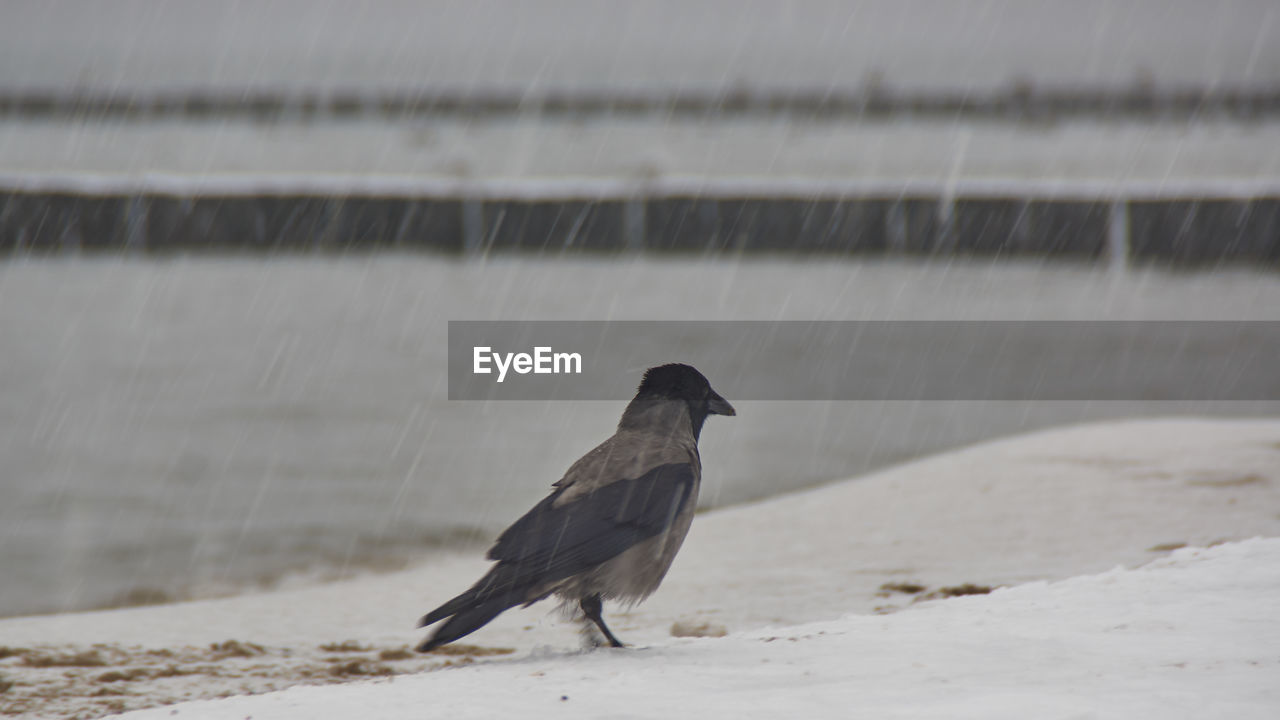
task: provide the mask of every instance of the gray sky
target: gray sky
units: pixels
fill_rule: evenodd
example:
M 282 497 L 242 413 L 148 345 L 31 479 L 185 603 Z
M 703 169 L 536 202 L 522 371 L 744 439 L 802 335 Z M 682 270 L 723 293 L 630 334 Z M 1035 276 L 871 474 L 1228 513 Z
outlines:
M 1038 86 L 1131 86 L 1143 81 L 1165 86 L 1275 86 L 1280 83 L 1280 4 L 1269 0 L 1070 0 L 891 0 L 776 2 L 725 0 L 666 0 L 628 4 L 582 0 L 420 2 L 408 0 L 227 2 L 204 0 L 54 0 L 9 0 L 0 23 L 0 90 L 76 88 L 127 92 L 171 89 L 460 90 L 538 94 L 546 91 L 682 92 L 791 88 L 851 93 L 877 83 L 899 91 L 986 91 L 1028 82 Z

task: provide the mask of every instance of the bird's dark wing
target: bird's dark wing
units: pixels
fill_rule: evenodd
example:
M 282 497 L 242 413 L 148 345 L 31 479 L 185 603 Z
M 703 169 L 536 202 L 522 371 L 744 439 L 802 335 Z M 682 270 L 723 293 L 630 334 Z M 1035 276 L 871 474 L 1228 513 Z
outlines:
M 557 490 L 518 520 L 500 536 L 487 555 L 510 570 L 503 579 L 515 585 L 531 582 L 551 582 L 568 577 L 611 559 L 636 544 L 668 529 L 679 512 L 691 499 L 696 482 L 695 469 L 690 463 L 671 463 L 658 466 L 637 478 L 617 481 L 557 506 L 556 502 L 564 490 Z
M 616 556 L 636 544 L 668 529 L 678 514 L 692 499 L 697 480 L 694 466 L 688 462 L 659 465 L 638 478 L 617 481 L 557 505 L 567 488 L 559 488 L 508 528 L 489 551 L 488 558 L 498 562 L 473 587 L 422 617 L 419 627 L 449 618 L 418 650 L 425 652 L 471 633 L 511 606 L 537 601 L 541 587 L 589 569 Z

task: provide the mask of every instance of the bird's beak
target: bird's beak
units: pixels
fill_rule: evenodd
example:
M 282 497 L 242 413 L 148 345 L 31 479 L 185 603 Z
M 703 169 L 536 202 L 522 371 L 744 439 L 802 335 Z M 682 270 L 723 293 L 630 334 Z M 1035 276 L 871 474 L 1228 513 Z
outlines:
M 718 414 L 728 416 L 732 416 L 736 415 L 736 411 L 732 405 L 722 397 L 714 391 L 711 391 L 707 403 L 707 409 L 710 414 Z

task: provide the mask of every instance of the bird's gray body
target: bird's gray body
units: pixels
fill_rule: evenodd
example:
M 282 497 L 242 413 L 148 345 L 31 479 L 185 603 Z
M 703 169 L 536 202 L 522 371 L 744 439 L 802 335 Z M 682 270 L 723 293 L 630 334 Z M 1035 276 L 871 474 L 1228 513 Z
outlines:
M 472 587 L 424 616 L 420 626 L 445 621 L 418 649 L 427 651 L 471 633 L 510 607 L 531 604 L 554 594 L 569 604 L 576 603 L 614 646 L 621 646 L 600 617 L 604 598 L 633 605 L 653 593 L 663 581 L 691 526 L 701 481 L 701 464 L 697 443 L 703 423 L 709 414 L 735 415 L 733 407 L 715 392 L 700 373 L 687 365 L 668 365 L 648 370 L 635 398 L 627 406 L 614 434 L 574 463 L 553 486 L 554 491 L 501 534 L 487 555 L 496 564 Z
M 696 507 L 701 477 L 701 462 L 687 409 L 680 403 L 666 402 L 639 408 L 629 407 L 614 435 L 578 460 L 554 486 L 564 490 L 557 504 L 564 504 L 618 480 L 639 478 L 652 468 L 670 464 L 687 464 L 692 470 L 692 488 L 679 505 L 671 508 L 671 517 L 664 530 L 590 570 L 540 589 L 543 593 L 529 601 L 554 593 L 567 601 L 578 601 L 593 594 L 630 604 L 638 603 L 655 591 L 667 573 L 691 526 Z

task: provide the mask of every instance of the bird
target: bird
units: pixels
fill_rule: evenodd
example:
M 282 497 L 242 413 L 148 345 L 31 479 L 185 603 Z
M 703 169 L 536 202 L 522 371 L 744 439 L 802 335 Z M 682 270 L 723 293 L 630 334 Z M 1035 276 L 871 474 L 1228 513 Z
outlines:
M 507 609 L 520 605 L 526 607 L 555 594 L 570 611 L 575 604 L 612 647 L 625 647 L 607 627 L 602 615 L 603 600 L 617 600 L 634 606 L 658 589 L 691 526 L 702 476 L 698 442 L 705 419 L 711 415 L 736 416 L 735 408 L 717 393 L 699 371 L 687 364 L 673 363 L 647 369 L 614 434 L 571 465 L 548 496 L 503 531 L 486 555 L 494 564 L 475 585 L 420 618 L 419 629 L 443 621 L 416 649 L 425 653 L 477 631 Z

